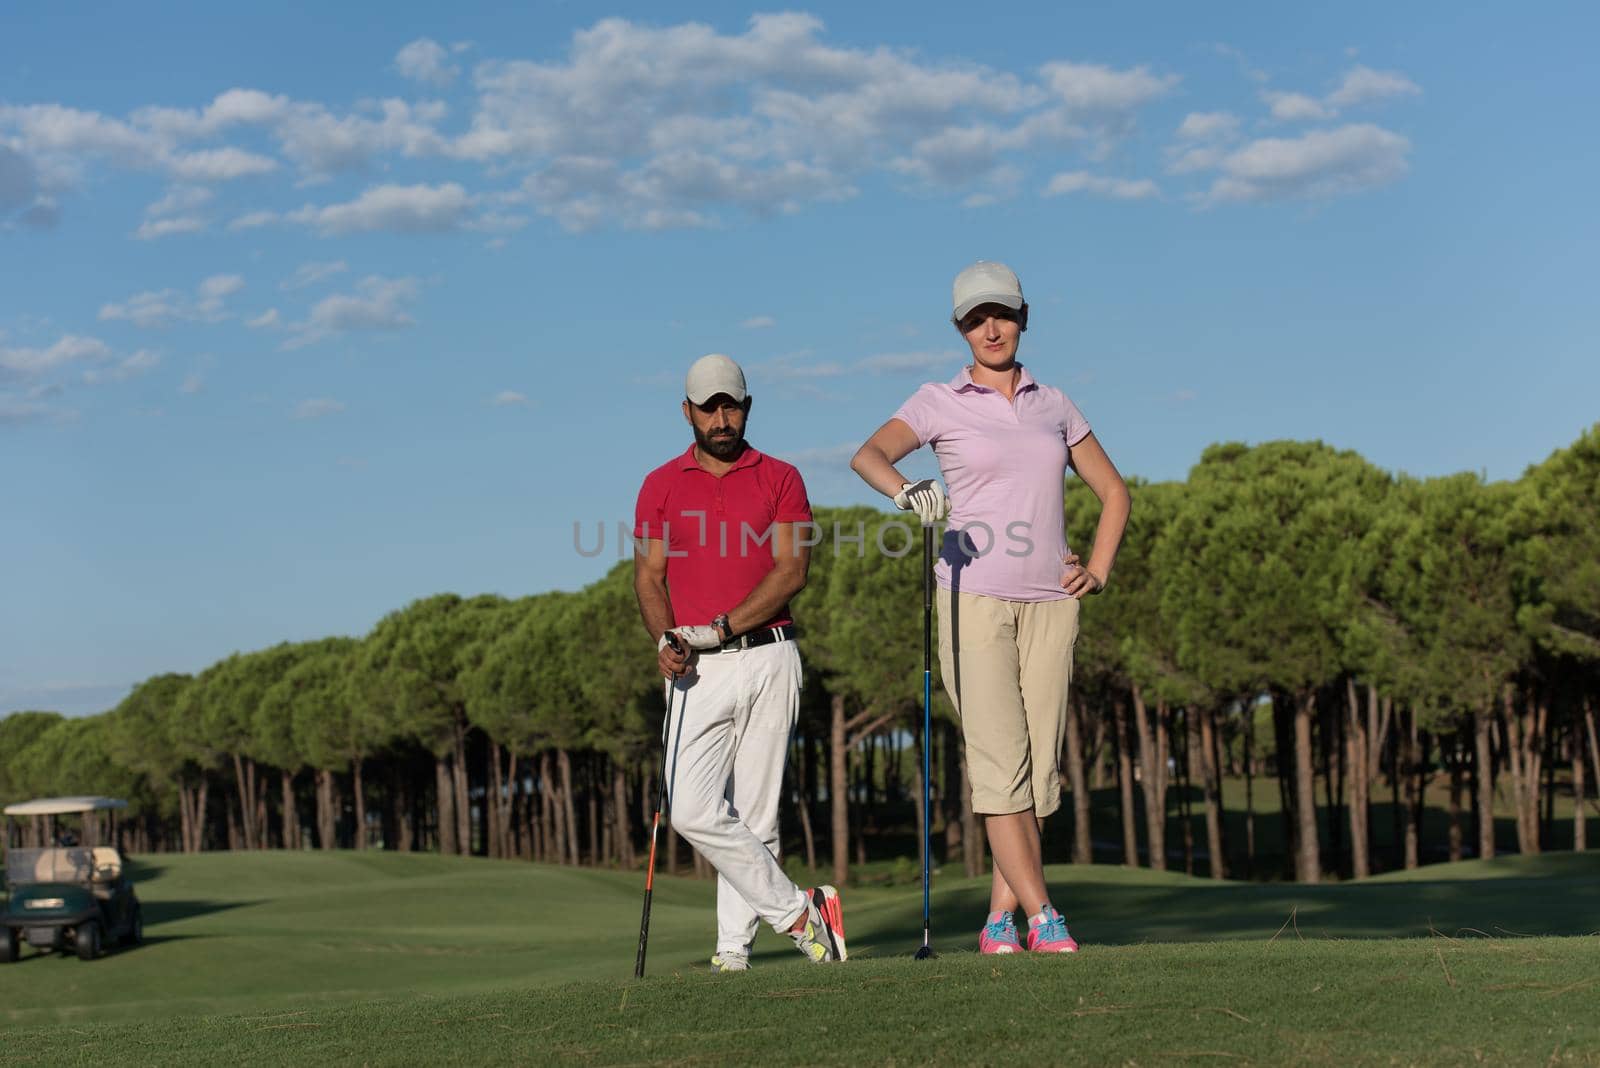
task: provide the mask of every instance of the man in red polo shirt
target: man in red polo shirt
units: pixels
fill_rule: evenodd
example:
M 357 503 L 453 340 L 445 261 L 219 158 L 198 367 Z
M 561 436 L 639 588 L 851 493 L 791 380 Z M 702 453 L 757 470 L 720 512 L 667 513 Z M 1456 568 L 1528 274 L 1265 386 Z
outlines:
M 812 517 L 802 479 L 795 467 L 759 452 L 743 440 L 751 402 L 741 368 L 727 356 L 713 354 L 697 360 L 688 372 L 683 412 L 695 435 L 691 447 L 647 475 L 636 503 L 635 589 L 645 625 L 658 647 L 658 666 L 674 691 L 668 694 L 674 714 L 665 742 L 671 824 L 718 870 L 718 933 L 712 968 L 726 972 L 747 970 L 749 952 L 762 920 L 789 936 L 814 964 L 847 959 L 839 897 L 831 885 L 802 890 L 785 875 L 778 861 L 778 813 L 788 744 L 797 719 L 802 670 L 787 602 L 804 587 L 810 546 L 801 533 Z M 686 648 L 679 654 L 665 640 L 670 629 Z

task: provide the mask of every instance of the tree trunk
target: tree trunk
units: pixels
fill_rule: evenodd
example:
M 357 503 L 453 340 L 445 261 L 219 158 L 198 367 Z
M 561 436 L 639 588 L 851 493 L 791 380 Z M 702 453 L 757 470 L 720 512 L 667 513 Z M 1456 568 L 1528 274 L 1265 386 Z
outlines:
M 1091 799 L 1086 779 L 1081 730 L 1081 701 L 1074 696 L 1068 700 L 1066 727 L 1067 772 L 1073 807 L 1072 863 L 1086 865 L 1092 863 L 1091 815 Z
M 626 770 L 621 762 L 613 762 L 613 803 L 615 811 L 615 822 L 618 845 L 618 854 L 621 864 L 625 867 L 631 868 L 636 861 L 631 819 L 629 812 Z M 513 754 L 513 777 L 515 758 Z
M 1464 741 L 1459 729 L 1451 744 L 1451 753 L 1448 760 L 1450 778 L 1449 799 L 1448 859 L 1452 862 L 1461 860 L 1464 854 L 1464 833 L 1462 823 L 1462 804 L 1464 771 L 1461 751 Z
M 293 773 L 286 769 L 280 771 L 283 833 L 283 845 L 286 850 L 300 849 L 300 829 L 293 782 Z
M 1351 847 L 1351 870 L 1353 879 L 1361 879 L 1370 876 L 1370 857 L 1368 837 L 1368 824 L 1370 793 L 1368 774 L 1369 763 L 1367 730 L 1354 678 L 1346 677 L 1346 706 L 1347 712 L 1345 765 L 1347 769 L 1347 802 Z
M 832 878 L 835 886 L 847 885 L 849 874 L 849 816 L 846 718 L 845 713 L 845 698 L 841 693 L 831 696 L 830 745 L 830 785 Z
M 1147 862 L 1153 870 L 1166 870 L 1166 850 L 1165 841 L 1168 774 L 1165 706 L 1158 706 L 1153 726 L 1139 686 L 1134 685 L 1131 690 L 1133 715 L 1139 748 L 1140 778 L 1144 800 L 1146 823 Z
M 454 724 L 452 771 L 457 852 L 463 856 L 472 854 L 471 813 L 470 809 L 468 764 L 466 756 L 466 728 L 463 717 L 458 716 Z
M 1503 689 L 1502 699 L 1507 761 L 1512 774 L 1518 848 L 1523 855 L 1530 855 L 1539 853 L 1538 826 L 1539 779 L 1542 756 L 1540 749 L 1542 731 L 1540 727 L 1547 707 L 1529 696 L 1524 703 L 1523 712 L 1517 709 L 1512 687 L 1508 685 Z
M 571 761 L 570 754 L 566 748 L 557 749 L 557 762 L 560 778 L 560 791 L 566 843 L 567 847 L 567 862 L 574 867 L 579 866 L 580 862 L 575 800 L 573 790 Z
M 1124 850 L 1124 866 L 1138 867 L 1136 820 L 1134 802 L 1132 761 L 1128 743 L 1125 705 L 1120 695 L 1113 700 L 1113 710 L 1117 752 L 1121 818 Z
M 335 848 L 336 818 L 332 793 L 332 773 L 324 769 L 316 769 L 315 774 L 317 793 L 318 845 L 321 850 L 331 850 Z
M 560 811 L 556 803 L 556 793 L 552 765 L 552 755 L 548 749 L 541 753 L 538 783 L 538 793 L 543 841 L 543 848 L 538 859 L 548 863 L 562 863 L 565 855 L 565 845 L 561 832 Z
M 248 759 L 240 754 L 234 753 L 232 759 L 235 771 L 239 805 L 239 828 L 244 849 L 256 849 L 255 816 L 254 811 L 253 766 L 247 775 L 246 765 L 250 763 Z
M 354 848 L 358 851 L 366 851 L 368 837 L 367 828 L 365 795 L 362 759 L 356 758 L 351 764 L 354 817 Z
M 449 766 L 450 755 L 434 757 L 438 848 L 441 855 L 453 855 L 457 853 L 453 779 Z
M 1583 735 L 1575 718 L 1572 731 L 1569 741 L 1574 802 L 1573 832 L 1574 852 L 1582 852 L 1586 850 L 1586 829 L 1587 819 L 1584 809 L 1586 799 L 1585 795 L 1586 791 Z
M 1479 826 L 1478 856 L 1485 859 L 1495 857 L 1493 798 L 1494 792 L 1493 765 L 1490 741 L 1490 722 L 1492 714 L 1488 709 L 1480 709 L 1473 712 L 1475 766 L 1474 770 L 1478 808 L 1477 813 Z
M 502 858 L 506 856 L 507 802 L 504 793 L 505 788 L 504 769 L 501 760 L 502 749 L 498 742 L 491 739 L 488 746 L 489 773 L 486 777 L 484 835 L 487 855 L 491 858 Z
M 1246 792 L 1246 878 L 1253 878 L 1255 853 L 1255 814 L 1253 802 L 1253 789 L 1254 767 L 1253 747 L 1255 723 L 1254 718 L 1254 705 L 1247 704 L 1244 709 L 1245 725 L 1242 745 Z
M 1226 849 L 1223 838 L 1220 788 L 1222 768 L 1218 755 L 1218 734 L 1215 708 L 1207 707 L 1199 712 L 1200 745 L 1201 753 L 1200 767 L 1205 810 L 1207 846 L 1210 857 L 1209 873 L 1212 878 L 1225 879 L 1228 875 Z
M 1411 818 L 1406 829 L 1406 852 L 1408 868 L 1414 868 L 1420 865 L 1420 842 L 1426 808 L 1425 794 L 1430 762 L 1430 735 L 1427 731 L 1418 732 L 1416 715 L 1414 709 L 1411 720 L 1411 763 L 1413 774 L 1409 781 Z
M 1183 712 L 1183 758 L 1181 768 L 1182 783 L 1180 793 L 1181 800 L 1179 805 L 1183 846 L 1184 870 L 1187 875 L 1194 875 L 1194 844 L 1192 795 L 1198 763 L 1198 727 L 1193 707 L 1186 707 Z M 1158 722 L 1171 722 L 1171 714 L 1163 702 L 1158 708 Z
M 1086 765 L 1091 771 L 1090 790 L 1104 789 L 1106 783 L 1106 763 L 1102 758 L 1106 743 L 1107 733 L 1107 720 L 1103 713 L 1094 717 L 1094 732 L 1087 756 Z
M 1312 719 L 1315 709 L 1315 693 L 1306 693 L 1296 704 L 1294 714 L 1294 743 L 1296 818 L 1297 823 L 1296 880 L 1302 883 L 1314 884 L 1320 881 L 1321 867 L 1314 788 L 1312 749 Z

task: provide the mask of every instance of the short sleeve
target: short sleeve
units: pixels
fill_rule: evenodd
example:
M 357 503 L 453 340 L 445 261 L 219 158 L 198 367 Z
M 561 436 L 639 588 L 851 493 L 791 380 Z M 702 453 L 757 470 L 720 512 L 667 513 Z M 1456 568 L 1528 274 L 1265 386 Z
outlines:
M 813 516 L 802 477 L 797 469 L 785 463 L 777 485 L 773 521 L 779 523 L 793 523 L 810 522 Z
M 666 506 L 665 481 L 653 472 L 645 480 L 640 490 L 636 503 L 635 522 L 633 537 L 639 539 L 665 540 L 665 516 Z
M 1069 448 L 1076 445 L 1091 433 L 1091 427 L 1081 412 L 1070 398 L 1062 394 L 1065 409 L 1063 419 L 1063 434 L 1065 442 Z
M 907 424 L 917 437 L 919 447 L 927 445 L 939 435 L 935 417 L 936 409 L 934 389 L 941 388 L 934 384 L 926 384 L 918 389 L 892 416 Z

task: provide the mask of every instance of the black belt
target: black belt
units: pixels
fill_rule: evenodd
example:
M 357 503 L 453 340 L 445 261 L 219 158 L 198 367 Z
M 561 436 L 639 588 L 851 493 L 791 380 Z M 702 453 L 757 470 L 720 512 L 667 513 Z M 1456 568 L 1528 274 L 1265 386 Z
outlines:
M 734 638 L 715 648 L 698 650 L 701 655 L 744 650 L 777 642 L 792 641 L 795 636 L 794 624 L 785 624 L 751 632 Z

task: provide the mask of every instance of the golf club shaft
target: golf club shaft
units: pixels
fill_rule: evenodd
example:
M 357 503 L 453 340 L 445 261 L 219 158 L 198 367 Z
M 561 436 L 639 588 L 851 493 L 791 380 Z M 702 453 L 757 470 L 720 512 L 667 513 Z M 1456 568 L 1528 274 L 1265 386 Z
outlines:
M 656 860 L 658 833 L 663 814 L 669 802 L 668 780 L 670 775 L 669 764 L 669 744 L 671 736 L 672 704 L 677 688 L 673 680 L 669 680 L 669 685 L 663 731 L 661 782 L 655 814 L 652 824 L 639 941 L 636 954 L 635 977 L 641 979 L 644 975 L 649 925 L 653 892 L 653 876 Z M 669 632 L 667 636 L 668 643 L 675 651 L 682 652 L 681 647 L 675 637 Z
M 931 793 L 931 699 L 933 527 L 924 526 L 923 592 L 924 596 L 924 674 L 922 754 L 923 758 L 923 838 L 922 847 L 923 873 L 923 890 L 924 948 L 930 945 L 930 909 L 931 819 L 930 805 Z

